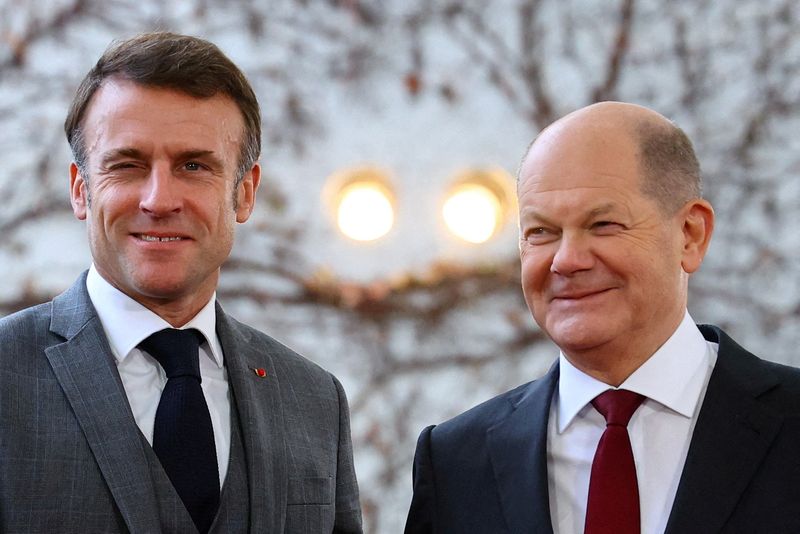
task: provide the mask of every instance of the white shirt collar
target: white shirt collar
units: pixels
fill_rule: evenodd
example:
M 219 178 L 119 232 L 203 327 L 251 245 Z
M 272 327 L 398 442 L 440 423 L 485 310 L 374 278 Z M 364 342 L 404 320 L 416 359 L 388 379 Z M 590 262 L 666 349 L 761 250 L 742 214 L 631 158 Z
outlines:
M 688 418 L 692 417 L 704 385 L 705 375 L 703 368 L 707 363 L 705 358 L 707 343 L 687 311 L 681 323 L 671 337 L 643 364 L 620 385 L 618 389 L 626 389 L 643 395 Z M 558 432 L 562 433 L 582 409 L 595 397 L 612 387 L 578 370 L 561 353 L 559 359 L 558 409 L 557 414 Z
M 86 283 L 89 296 L 98 314 L 113 353 L 118 362 L 126 358 L 139 343 L 155 332 L 172 326 L 156 314 L 113 286 L 100 275 L 93 264 L 89 270 Z M 215 292 L 206 305 L 180 329 L 195 328 L 203 334 L 210 348 L 209 354 L 218 367 L 223 367 L 223 353 L 215 329 L 216 325 Z

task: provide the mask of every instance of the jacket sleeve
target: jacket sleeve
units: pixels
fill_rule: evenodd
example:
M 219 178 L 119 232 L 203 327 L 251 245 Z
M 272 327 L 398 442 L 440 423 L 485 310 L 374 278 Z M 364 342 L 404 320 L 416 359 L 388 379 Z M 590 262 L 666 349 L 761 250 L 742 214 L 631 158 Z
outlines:
M 413 496 L 405 528 L 405 534 L 426 534 L 435 532 L 434 528 L 435 506 L 435 484 L 431 453 L 431 432 L 435 426 L 429 426 L 422 431 L 419 437 L 415 454 L 412 474 L 413 482 Z
M 362 521 L 358 486 L 354 466 L 350 424 L 349 408 L 345 393 L 342 386 L 334 376 L 333 381 L 335 385 L 339 399 L 339 435 L 335 503 L 336 507 L 335 516 L 334 533 L 349 534 L 362 534 Z

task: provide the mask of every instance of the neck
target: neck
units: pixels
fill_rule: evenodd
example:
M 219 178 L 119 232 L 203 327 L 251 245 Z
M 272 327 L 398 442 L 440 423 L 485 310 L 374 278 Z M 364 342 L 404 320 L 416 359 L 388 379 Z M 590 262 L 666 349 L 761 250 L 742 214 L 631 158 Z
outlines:
M 138 297 L 132 296 L 138 302 L 163 319 L 173 327 L 178 328 L 182 327 L 198 314 L 202 308 L 206 305 L 213 294 L 213 290 L 210 294 L 192 295 L 188 297 L 175 300 L 155 299 L 139 296 Z
M 219 277 L 219 269 L 199 283 L 194 285 L 186 284 L 186 289 L 172 285 L 143 284 L 131 283 L 127 285 L 118 283 L 114 278 L 107 275 L 94 263 L 92 269 L 98 277 L 104 283 L 151 311 L 175 328 L 180 328 L 190 321 L 206 306 L 216 290 Z M 95 276 L 90 273 L 90 278 Z
M 611 367 L 599 357 L 599 359 L 589 358 L 583 355 L 578 356 L 564 352 L 564 355 L 571 364 L 581 371 L 599 381 L 614 387 L 618 387 L 643 364 L 647 361 L 652 354 L 642 358 L 632 360 L 616 361 Z
M 685 312 L 685 308 L 681 314 L 669 322 L 665 322 L 665 326 L 656 332 L 646 332 L 640 339 L 633 335 L 622 340 L 613 340 L 601 346 L 588 349 L 568 350 L 562 348 L 562 352 L 570 363 L 584 373 L 598 380 L 614 387 L 618 387 L 651 357 L 675 332 L 683 319 Z

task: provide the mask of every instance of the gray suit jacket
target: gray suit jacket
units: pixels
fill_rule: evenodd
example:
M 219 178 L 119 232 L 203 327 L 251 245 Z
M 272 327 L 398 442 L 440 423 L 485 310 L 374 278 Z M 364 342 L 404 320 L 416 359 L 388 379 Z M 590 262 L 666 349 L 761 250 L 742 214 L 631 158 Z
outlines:
M 84 274 L 70 289 L 50 302 L 0 319 L 0 533 L 109 532 L 161 533 L 157 502 L 141 436 L 130 409 L 107 339 L 86 291 Z M 249 486 L 250 532 L 361 532 L 361 517 L 352 456 L 348 408 L 344 393 L 336 378 L 269 337 L 229 317 L 217 305 L 217 331 L 225 356 L 230 385 L 241 423 Z M 264 369 L 267 377 L 261 378 L 252 369 Z
M 700 326 L 704 338 L 719 343 L 718 357 L 705 394 L 666 529 L 667 534 L 765 533 L 776 534 L 800 533 L 800 370 L 760 360 L 739 346 L 717 327 Z M 542 378 L 502 394 L 438 426 L 425 428 L 419 440 L 414 463 L 414 494 L 406 527 L 406 534 L 451 533 L 500 533 L 553 534 L 549 507 L 546 438 L 550 404 L 559 379 L 557 364 Z

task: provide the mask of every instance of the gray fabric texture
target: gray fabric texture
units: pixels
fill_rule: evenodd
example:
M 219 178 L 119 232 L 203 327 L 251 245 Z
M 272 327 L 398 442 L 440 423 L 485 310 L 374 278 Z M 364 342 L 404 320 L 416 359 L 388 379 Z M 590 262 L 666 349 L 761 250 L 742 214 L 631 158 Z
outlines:
M 168 505 L 147 461 L 152 452 L 135 423 L 100 322 L 85 290 L 85 272 L 71 288 L 54 300 L 0 319 L 0 533 L 52 533 L 118 532 L 153 533 L 184 531 L 179 510 L 159 509 Z M 240 424 L 249 509 L 247 531 L 285 533 L 361 532 L 361 517 L 352 455 L 347 402 L 340 384 L 331 374 L 262 333 L 232 319 L 217 304 L 217 332 L 224 351 L 232 395 Z M 266 377 L 259 377 L 253 369 L 265 369 Z M 170 525 L 163 525 L 165 511 Z

